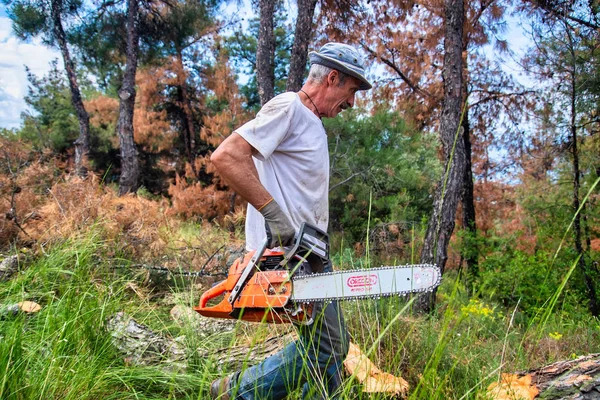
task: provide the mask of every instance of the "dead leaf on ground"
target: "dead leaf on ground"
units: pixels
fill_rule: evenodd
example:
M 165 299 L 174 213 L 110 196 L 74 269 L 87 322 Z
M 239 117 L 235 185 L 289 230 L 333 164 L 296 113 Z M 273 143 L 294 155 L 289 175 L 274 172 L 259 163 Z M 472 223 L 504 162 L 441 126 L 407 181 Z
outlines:
M 532 379 L 531 375 L 526 375 L 522 377 L 512 374 L 502 374 L 501 383 L 495 382 L 488 386 L 488 394 L 492 400 L 532 400 L 539 394 L 539 390 L 535 386 L 530 383 Z
M 36 313 L 40 311 L 42 307 L 38 304 L 34 302 L 30 301 L 22 301 L 24 302 L 19 302 L 18 305 L 20 310 L 26 313 Z
M 359 382 L 363 385 L 363 391 L 367 393 L 387 393 L 404 396 L 407 392 L 409 386 L 407 381 L 401 378 L 382 371 L 363 354 L 359 347 L 353 343 L 350 343 L 350 347 L 344 365 L 348 373 L 356 377 Z

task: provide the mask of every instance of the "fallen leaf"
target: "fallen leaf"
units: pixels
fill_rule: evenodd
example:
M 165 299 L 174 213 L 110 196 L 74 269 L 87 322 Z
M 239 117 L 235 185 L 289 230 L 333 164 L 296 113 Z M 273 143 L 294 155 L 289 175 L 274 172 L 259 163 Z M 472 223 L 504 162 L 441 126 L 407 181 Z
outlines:
M 353 343 L 350 343 L 349 351 L 345 361 L 344 365 L 348 373 L 354 376 L 363 386 L 363 392 L 370 393 L 390 393 L 396 395 L 405 395 L 408 389 L 408 384 L 403 378 L 395 376 L 391 374 L 383 372 L 364 355 L 359 347 Z
M 26 313 L 36 313 L 40 311 L 42 307 L 38 304 L 34 302 L 30 301 L 22 301 L 24 302 L 19 302 L 18 305 L 20 310 Z
M 488 394 L 492 400 L 532 400 L 539 394 L 539 390 L 535 386 L 531 384 L 532 375 L 525 375 L 522 377 L 512 374 L 502 374 L 501 383 L 495 382 L 488 386 Z

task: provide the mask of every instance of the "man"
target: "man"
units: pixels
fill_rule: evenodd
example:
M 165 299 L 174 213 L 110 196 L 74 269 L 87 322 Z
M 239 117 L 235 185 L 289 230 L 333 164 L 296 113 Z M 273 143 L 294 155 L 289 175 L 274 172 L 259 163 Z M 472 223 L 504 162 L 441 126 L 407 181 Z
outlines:
M 307 81 L 298 93 L 288 92 L 277 96 L 264 105 L 254 119 L 236 130 L 214 152 L 211 159 L 219 173 L 232 188 L 249 203 L 246 221 L 246 250 L 256 250 L 265 237 L 269 238 L 268 248 L 290 245 L 303 221 L 327 231 L 328 221 L 329 158 L 326 133 L 320 118 L 333 118 L 341 111 L 353 106 L 357 90 L 370 90 L 371 85 L 364 76 L 364 61 L 354 47 L 339 43 L 328 43 L 317 52 L 309 53 L 311 66 Z M 328 399 L 338 397 L 336 391 L 341 383 L 341 367 L 348 350 L 348 336 L 338 304 L 319 305 L 319 316 L 311 326 L 299 328 L 300 339 L 258 365 L 216 381 L 211 386 L 211 397 L 224 400 L 283 399 L 296 388 L 303 384 L 303 398 Z

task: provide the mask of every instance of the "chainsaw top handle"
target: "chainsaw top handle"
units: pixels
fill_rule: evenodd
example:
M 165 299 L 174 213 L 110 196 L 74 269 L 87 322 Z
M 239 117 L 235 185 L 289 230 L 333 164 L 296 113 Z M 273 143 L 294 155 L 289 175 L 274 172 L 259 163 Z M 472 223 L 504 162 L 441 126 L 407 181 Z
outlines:
M 294 256 L 299 255 L 303 257 L 318 258 L 323 264 L 327 264 L 329 261 L 329 254 L 330 250 L 329 243 L 329 235 L 325 232 L 318 228 L 305 222 L 303 222 L 294 239 L 294 244 L 286 253 L 280 265 L 285 266 Z

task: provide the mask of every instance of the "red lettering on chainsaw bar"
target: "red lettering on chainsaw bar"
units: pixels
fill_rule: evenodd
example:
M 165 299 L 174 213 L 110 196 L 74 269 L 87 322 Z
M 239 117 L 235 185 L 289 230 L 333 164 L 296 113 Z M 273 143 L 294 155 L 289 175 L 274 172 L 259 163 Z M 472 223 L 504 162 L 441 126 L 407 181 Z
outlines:
M 371 274 L 369 275 L 362 275 L 350 276 L 347 280 L 347 286 L 354 289 L 362 288 L 371 287 L 377 284 L 378 280 L 377 275 Z

